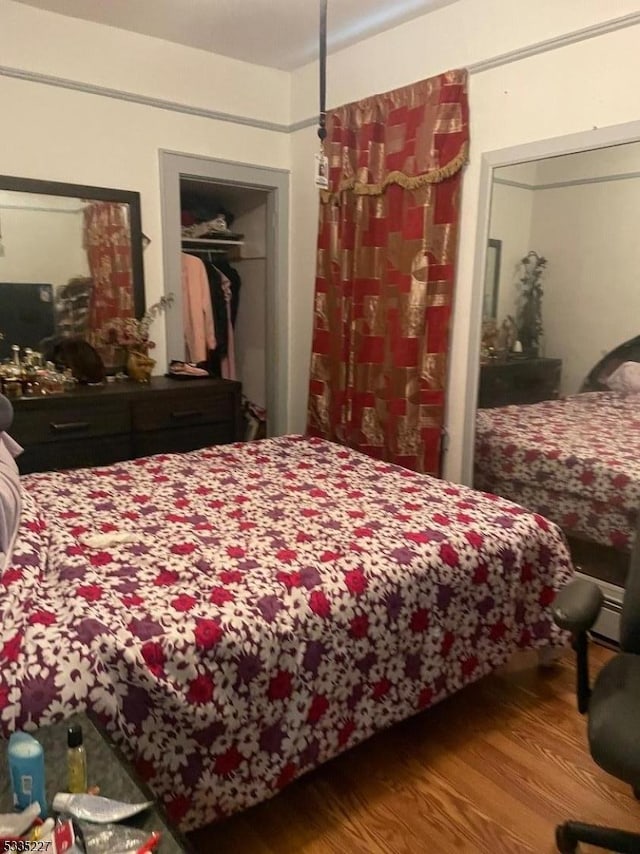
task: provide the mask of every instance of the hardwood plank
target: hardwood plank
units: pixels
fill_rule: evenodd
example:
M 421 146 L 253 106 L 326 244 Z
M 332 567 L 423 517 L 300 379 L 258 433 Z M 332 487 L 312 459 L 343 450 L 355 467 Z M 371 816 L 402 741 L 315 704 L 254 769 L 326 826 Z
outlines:
M 570 818 L 640 831 L 640 805 L 627 787 L 598 768 L 588 753 L 585 720 L 576 712 L 574 656 L 569 652 L 551 668 L 540 669 L 535 656 L 523 654 L 502 670 L 427 711 L 376 736 L 297 781 L 272 800 L 190 836 L 197 851 L 236 854 L 443 854 L 454 852 L 490 854 L 552 854 L 555 824 Z M 594 644 L 591 658 L 593 675 L 610 659 L 612 652 Z M 595 854 L 596 848 L 582 847 L 583 854 Z

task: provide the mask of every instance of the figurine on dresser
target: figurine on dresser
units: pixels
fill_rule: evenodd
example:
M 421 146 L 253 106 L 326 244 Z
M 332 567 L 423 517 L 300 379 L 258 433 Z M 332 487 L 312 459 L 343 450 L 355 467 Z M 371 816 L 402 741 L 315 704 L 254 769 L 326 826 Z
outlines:
M 507 356 L 515 351 L 516 345 L 518 342 L 518 335 L 517 326 L 512 315 L 507 315 L 501 325 L 498 337 L 498 349 L 503 356 Z
M 15 399 L 25 396 L 35 396 L 62 393 L 74 385 L 76 381 L 70 368 L 60 370 L 52 361 L 43 362 L 42 354 L 25 347 L 21 354 L 19 345 L 13 345 L 11 358 L 0 364 L 0 393 L 11 399 Z

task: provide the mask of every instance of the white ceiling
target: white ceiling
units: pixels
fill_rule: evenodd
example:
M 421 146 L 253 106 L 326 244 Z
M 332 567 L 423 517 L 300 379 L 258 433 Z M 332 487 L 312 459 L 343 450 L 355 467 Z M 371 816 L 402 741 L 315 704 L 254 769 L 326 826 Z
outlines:
M 319 0 L 17 0 L 28 5 L 62 14 L 124 29 L 259 64 L 287 70 L 299 67 L 315 59 L 318 53 Z M 458 0 L 328 0 L 328 50 L 337 50 L 361 39 Z

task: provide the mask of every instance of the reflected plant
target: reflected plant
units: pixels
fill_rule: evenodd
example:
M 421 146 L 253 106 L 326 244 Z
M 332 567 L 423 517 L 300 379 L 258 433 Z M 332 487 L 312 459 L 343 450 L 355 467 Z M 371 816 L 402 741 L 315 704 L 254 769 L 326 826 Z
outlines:
M 518 283 L 519 292 L 517 304 L 517 316 L 516 321 L 518 332 L 518 337 L 523 347 L 524 352 L 537 355 L 543 333 L 542 310 L 542 300 L 544 293 L 543 283 L 542 279 L 547 266 L 547 259 L 531 250 L 520 262 L 520 277 Z

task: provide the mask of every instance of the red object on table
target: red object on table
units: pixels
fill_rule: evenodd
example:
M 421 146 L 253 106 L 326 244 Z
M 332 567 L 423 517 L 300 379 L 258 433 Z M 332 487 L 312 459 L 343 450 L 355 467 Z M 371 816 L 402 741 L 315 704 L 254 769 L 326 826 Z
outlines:
M 141 847 L 137 850 L 136 854 L 147 854 L 155 849 L 159 843 L 161 838 L 161 833 L 154 831 Z

